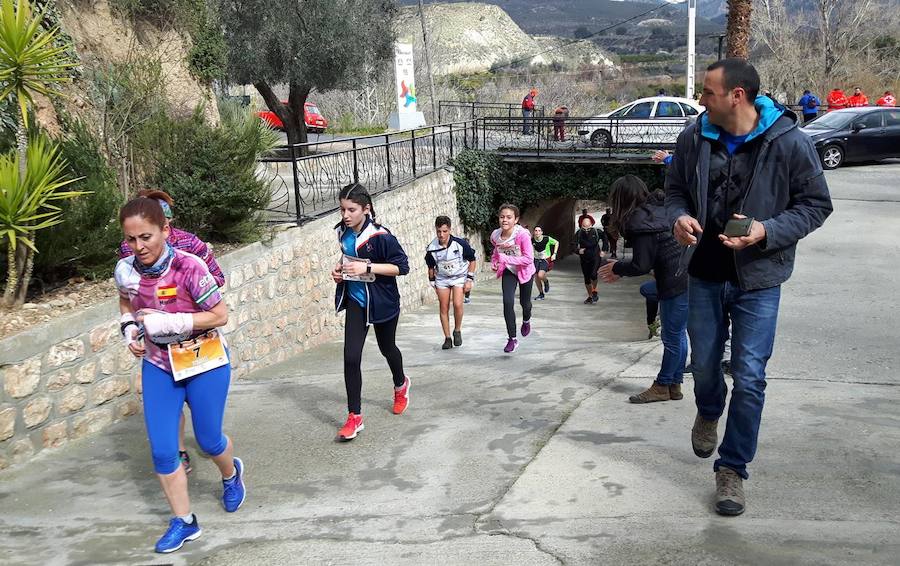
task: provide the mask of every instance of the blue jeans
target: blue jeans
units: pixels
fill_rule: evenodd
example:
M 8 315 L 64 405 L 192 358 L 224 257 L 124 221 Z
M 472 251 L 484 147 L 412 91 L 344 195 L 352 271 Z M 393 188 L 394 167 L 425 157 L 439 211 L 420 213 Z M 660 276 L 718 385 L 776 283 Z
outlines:
M 523 135 L 532 135 L 532 121 L 535 111 L 523 108 L 522 110 L 523 120 Z
M 688 319 L 689 301 L 688 293 L 685 292 L 674 297 L 660 300 L 659 304 L 661 327 L 661 337 L 664 349 L 661 367 L 656 380 L 661 385 L 681 384 L 683 380 L 683 373 L 688 351 L 688 340 L 686 331 Z
M 648 326 L 654 323 L 657 317 L 659 310 L 659 304 L 656 284 L 656 280 L 651 280 L 642 284 L 639 289 L 640 294 L 645 298 L 646 312 L 646 321 Z
M 724 437 L 718 449 L 719 457 L 713 466 L 716 471 L 722 466 L 732 469 L 744 478 L 748 478 L 746 466 L 754 458 L 765 395 L 765 368 L 773 350 L 780 296 L 780 286 L 754 291 L 743 291 L 734 284 L 711 282 L 691 277 L 689 288 L 689 313 L 688 324 L 694 368 L 694 389 L 699 416 L 709 420 L 717 420 L 725 412 L 727 389 L 721 364 L 730 318 L 731 326 L 731 368 L 733 384 Z

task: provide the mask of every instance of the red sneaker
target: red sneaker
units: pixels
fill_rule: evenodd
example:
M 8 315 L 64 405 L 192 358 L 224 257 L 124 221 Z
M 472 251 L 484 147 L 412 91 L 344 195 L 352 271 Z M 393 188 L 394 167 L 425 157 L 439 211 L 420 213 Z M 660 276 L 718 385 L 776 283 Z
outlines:
M 357 414 L 349 413 L 347 420 L 343 427 L 339 431 L 338 436 L 341 441 L 349 441 L 355 438 L 359 432 L 363 430 L 364 426 L 362 416 Z
M 409 402 L 409 395 L 410 381 L 407 376 L 403 385 L 400 389 L 395 388 L 394 393 L 394 398 L 393 413 L 398 415 L 404 412 L 408 406 Z

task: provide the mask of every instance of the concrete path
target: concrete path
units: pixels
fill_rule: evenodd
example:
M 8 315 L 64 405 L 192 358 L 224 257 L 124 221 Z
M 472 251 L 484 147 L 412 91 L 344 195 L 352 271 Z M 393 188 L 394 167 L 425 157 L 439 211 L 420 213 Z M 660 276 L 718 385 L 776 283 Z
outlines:
M 551 294 L 535 306 L 535 331 L 512 357 L 502 354 L 504 332 L 497 284 L 479 284 L 467 309 L 463 348 L 443 352 L 436 312 L 431 308 L 403 315 L 399 341 L 413 385 L 410 411 L 400 417 L 390 414 L 391 382 L 372 338 L 364 359 L 366 429 L 353 443 L 337 444 L 333 438 L 345 415 L 340 343 L 329 344 L 233 385 L 226 426 L 247 466 L 248 501 L 237 514 L 225 514 L 217 500 L 221 488 L 212 463 L 197 456 L 189 484 L 204 536 L 173 555 L 153 555 L 151 546 L 164 529 L 169 512 L 152 472 L 140 418 L 119 424 L 101 436 L 43 453 L 25 467 L 0 473 L 0 563 L 31 564 L 587 564 L 897 564 L 900 526 L 900 413 L 896 373 L 900 365 L 896 336 L 896 219 L 900 214 L 900 193 L 895 193 L 900 164 L 843 169 L 830 174 L 837 211 L 824 229 L 802 244 L 795 276 L 785 288 L 776 354 L 772 361 L 759 452 L 747 483 L 748 511 L 740 518 L 721 518 L 712 513 L 713 461 L 697 459 L 690 450 L 689 430 L 694 414 L 689 386 L 684 401 L 632 407 L 626 397 L 646 386 L 658 370 L 660 343 L 646 340 L 637 280 L 603 288 L 598 306 L 582 306 L 580 274 L 572 259 L 553 273 Z

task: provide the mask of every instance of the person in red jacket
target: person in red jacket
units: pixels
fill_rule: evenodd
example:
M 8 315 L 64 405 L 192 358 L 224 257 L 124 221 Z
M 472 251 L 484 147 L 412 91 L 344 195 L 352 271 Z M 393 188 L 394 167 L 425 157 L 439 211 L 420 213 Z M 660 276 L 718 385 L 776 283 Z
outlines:
M 524 97 L 521 105 L 523 118 L 523 135 L 532 135 L 532 117 L 534 116 L 535 102 L 534 100 L 537 95 L 537 89 L 532 88 L 526 96 Z
M 892 107 L 896 107 L 896 99 L 892 92 L 887 90 L 882 97 L 877 100 L 876 104 L 877 106 Z
M 868 106 L 869 102 L 867 97 L 862 91 L 860 87 L 854 87 L 854 93 L 849 99 L 849 107 L 861 107 Z
M 842 89 L 836 88 L 829 93 L 826 100 L 828 107 L 828 111 L 843 109 L 849 107 L 849 102 Z

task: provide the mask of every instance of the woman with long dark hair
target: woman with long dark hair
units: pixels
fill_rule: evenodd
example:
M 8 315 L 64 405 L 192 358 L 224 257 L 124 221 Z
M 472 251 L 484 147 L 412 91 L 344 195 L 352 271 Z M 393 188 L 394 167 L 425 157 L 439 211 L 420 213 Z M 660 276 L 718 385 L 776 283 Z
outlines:
M 599 275 L 605 283 L 612 283 L 624 276 L 638 276 L 653 272 L 656 281 L 664 349 L 661 367 L 656 379 L 648 389 L 629 398 L 633 404 L 682 399 L 681 387 L 688 348 L 686 331 L 688 310 L 687 273 L 678 274 L 678 262 L 681 248 L 674 238 L 667 218 L 662 191 L 651 193 L 641 179 L 633 175 L 627 175 L 615 180 L 610 189 L 608 203 L 612 209 L 611 227 L 632 243 L 633 251 L 631 262 L 610 261 L 600 268 Z
M 390 367 L 393 383 L 393 413 L 399 415 L 408 408 L 410 381 L 404 372 L 402 354 L 396 344 L 396 334 L 400 313 L 400 296 L 396 278 L 409 272 L 408 257 L 394 235 L 385 227 L 375 222 L 375 214 L 372 198 L 364 185 L 354 183 L 344 187 L 339 194 L 341 221 L 335 227 L 337 239 L 343 256 L 330 273 L 336 285 L 335 305 L 338 312 L 345 311 L 344 374 L 348 403 L 348 418 L 337 434 L 340 441 L 351 441 L 364 427 L 361 409 L 362 375 L 361 370 L 362 353 L 369 327 L 373 325 L 379 349 Z

